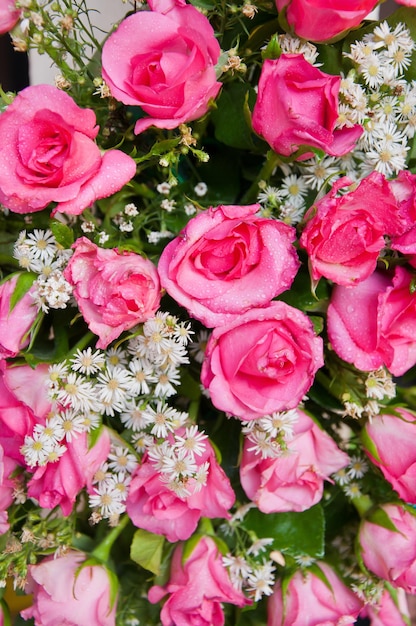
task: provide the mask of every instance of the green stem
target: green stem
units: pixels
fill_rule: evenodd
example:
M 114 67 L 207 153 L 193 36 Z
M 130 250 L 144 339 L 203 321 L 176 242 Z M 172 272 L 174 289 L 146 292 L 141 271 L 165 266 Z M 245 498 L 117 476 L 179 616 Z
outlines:
M 119 536 L 126 527 L 129 521 L 129 517 L 126 515 L 121 518 L 119 524 L 111 530 L 105 538 L 93 551 L 91 555 L 104 563 L 108 561 L 112 547 L 114 543 Z
M 351 499 L 351 502 L 356 509 L 360 516 L 360 517 L 364 517 L 370 509 L 375 505 L 368 495 L 362 495 L 362 496 Z
M 257 198 L 259 188 L 259 184 L 262 180 L 267 182 L 275 169 L 279 165 L 281 161 L 278 155 L 274 151 L 269 151 L 265 162 L 257 177 L 248 190 L 244 195 L 241 201 L 241 204 L 249 204 L 256 200 Z

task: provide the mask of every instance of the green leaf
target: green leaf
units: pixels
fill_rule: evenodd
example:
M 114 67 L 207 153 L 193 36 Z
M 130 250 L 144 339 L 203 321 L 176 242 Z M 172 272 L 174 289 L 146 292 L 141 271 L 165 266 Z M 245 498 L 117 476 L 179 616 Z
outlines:
M 390 518 L 386 512 L 381 508 L 376 508 L 368 514 L 366 519 L 371 523 L 375 524 L 389 530 L 396 532 L 400 532 Z
M 215 128 L 215 135 L 218 141 L 235 148 L 244 149 L 250 149 L 254 147 L 253 135 L 246 121 L 244 109 L 247 105 L 253 109 L 256 98 L 255 90 L 247 84 L 240 82 L 232 82 L 225 85 L 217 102 L 217 108 L 213 111 L 211 115 Z
M 14 291 L 10 299 L 10 303 L 9 307 L 10 313 L 16 305 L 21 299 L 30 289 L 37 277 L 36 273 L 28 272 L 24 272 L 26 273 L 21 273 L 18 277 Z
M 159 574 L 161 565 L 164 540 L 163 535 L 157 535 L 142 529 L 140 529 L 135 532 L 130 549 L 130 555 L 131 559 L 142 567 L 157 575 Z
M 259 538 L 269 537 L 274 539 L 273 548 L 295 555 L 301 553 L 316 558 L 322 558 L 324 554 L 325 519 L 322 507 L 319 504 L 301 513 L 292 512 L 284 513 L 265 514 L 256 509 L 250 510 L 246 516 L 244 524 L 247 529 L 254 531 Z
M 50 228 L 55 238 L 56 242 L 60 245 L 65 249 L 70 249 L 74 241 L 74 234 L 72 229 L 66 225 L 58 221 L 55 220 L 50 222 Z

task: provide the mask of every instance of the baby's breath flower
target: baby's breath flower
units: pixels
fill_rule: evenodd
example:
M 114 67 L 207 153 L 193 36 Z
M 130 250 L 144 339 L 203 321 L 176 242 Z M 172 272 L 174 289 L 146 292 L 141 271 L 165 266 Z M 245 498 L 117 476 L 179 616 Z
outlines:
M 208 190 L 207 184 L 203 182 L 199 182 L 194 188 L 194 191 L 197 196 L 201 197 L 205 196 Z

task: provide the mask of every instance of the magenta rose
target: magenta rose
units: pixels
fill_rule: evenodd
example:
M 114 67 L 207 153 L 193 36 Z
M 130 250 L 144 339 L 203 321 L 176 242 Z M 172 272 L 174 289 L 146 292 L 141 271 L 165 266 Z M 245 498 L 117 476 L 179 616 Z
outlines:
M 321 500 L 323 493 L 324 480 L 329 479 L 330 475 L 347 466 L 349 462 L 349 456 L 341 451 L 330 436 L 316 425 L 314 421 L 303 411 L 297 410 L 298 418 L 294 425 L 294 437 L 287 442 L 288 453 L 276 458 L 263 458 L 252 449 L 253 445 L 248 439 L 245 439 L 240 469 L 241 484 L 246 494 L 262 512 L 267 513 L 294 511 L 298 512 L 306 510 Z
M 375 271 L 378 257 L 385 244 L 384 235 L 393 235 L 400 231 L 401 227 L 396 199 L 391 190 L 389 183 L 382 174 L 375 172 L 363 179 L 357 188 L 341 196 L 337 195 L 338 190 L 352 182 L 347 179 L 342 179 L 335 184 L 330 192 L 315 204 L 305 216 L 307 223 L 300 239 L 300 245 L 307 250 L 312 277 L 316 282 L 323 276 L 341 285 L 348 285 L 365 279 Z
M 364 448 L 371 461 L 380 469 L 384 476 L 403 500 L 416 505 L 416 450 L 409 443 L 413 438 L 415 431 L 416 415 L 398 407 L 396 410 L 399 415 L 382 414 L 366 424 L 364 432 Z
M 235 495 L 226 475 L 216 460 L 214 450 L 209 442 L 205 442 L 205 451 L 201 454 L 195 456 L 194 460 L 198 468 L 203 468 L 206 463 L 209 465 L 205 484 L 198 490 L 194 489 L 193 478 L 189 479 L 187 489 L 191 495 L 180 497 L 169 487 L 147 456 L 134 472 L 126 503 L 127 511 L 131 520 L 136 526 L 157 534 L 162 534 L 171 542 L 188 539 L 195 531 L 201 517 L 214 518 L 230 518 L 229 510 L 235 502 Z M 181 428 L 176 433 L 181 435 Z M 172 435 L 169 442 L 173 442 Z
M 160 285 L 156 267 L 148 260 L 132 252 L 120 252 L 116 249 L 102 249 L 83 236 L 73 244 L 74 253 L 64 272 L 65 279 L 73 286 L 73 294 L 80 310 L 90 330 L 99 336 L 97 348 L 105 348 L 124 331 L 129 329 L 153 316 L 160 304 Z
M 336 286 L 333 291 L 327 314 L 328 335 L 333 348 L 339 356 L 359 369 L 366 371 L 376 370 L 384 364 L 394 376 L 400 376 L 416 363 L 416 318 L 415 314 L 416 294 L 411 292 L 412 274 L 402 267 L 397 267 L 393 276 L 386 273 L 376 272 L 365 280 L 354 286 Z
M 140 11 L 124 19 L 116 30 L 105 42 L 102 55 L 103 76 L 114 98 L 128 105 L 138 105 L 149 116 L 136 122 L 135 133 L 140 133 L 150 126 L 167 129 L 171 129 L 202 116 L 208 111 L 209 101 L 217 96 L 221 84 L 216 79 L 215 67 L 220 54 L 220 48 L 208 19 L 193 6 L 163 0 L 153 3 L 154 11 Z
M 98 198 L 109 196 L 117 191 L 135 175 L 136 165 L 132 158 L 118 150 L 110 150 L 102 155 L 94 140 L 98 132 L 95 115 L 92 110 L 79 108 L 69 95 L 50 85 L 35 85 L 24 89 L 0 116 L 0 202 L 12 211 L 19 213 L 28 213 L 41 210 L 53 202 L 57 204 L 55 211 L 78 215 Z
M 280 580 L 276 584 L 273 595 L 268 599 L 268 617 L 267 626 L 305 626 L 306 622 L 310 626 L 353 626 L 362 607 L 362 603 L 352 591 L 343 583 L 330 566 L 323 562 L 318 562 L 315 567 L 321 571 L 297 571 L 290 579 L 284 591 Z M 307 615 L 307 622 L 304 620 Z
M 378 4 L 378 0 L 341 0 L 276 0 L 277 10 L 285 12 L 286 21 L 291 29 L 299 37 L 317 42 L 321 42 L 335 37 L 352 28 L 356 27 L 373 9 Z M 406 0 L 414 3 L 413 0 Z
M 302 148 L 316 148 L 335 156 L 344 155 L 353 149 L 355 143 L 364 130 L 357 124 L 350 128 L 336 129 L 336 124 L 338 117 L 338 95 L 341 81 L 340 77 L 327 74 L 314 67 L 300 54 L 283 54 L 277 59 L 268 59 L 264 61 L 259 81 L 257 99 L 253 112 L 252 122 L 254 131 L 264 138 L 276 153 L 286 156 L 290 156 Z M 302 158 L 313 154 L 309 153 Z
M 9 32 L 15 25 L 19 19 L 21 11 L 16 8 L 16 0 L 0 0 L 0 35 Z
M 224 626 L 224 616 L 222 603 L 227 603 L 243 607 L 251 602 L 232 585 L 227 572 L 222 563 L 222 558 L 214 541 L 209 537 L 202 537 L 189 555 L 184 561 L 182 545 L 176 547 L 172 558 L 170 578 L 168 582 L 164 587 L 154 586 L 149 590 L 148 598 L 151 603 L 158 603 L 166 594 L 170 594 L 161 611 L 161 621 L 163 626 Z
M 190 221 L 182 233 L 165 247 L 158 265 L 161 284 L 174 299 L 188 310 L 191 315 L 209 327 L 222 325 L 254 306 L 268 305 L 272 299 L 290 287 L 299 267 L 299 263 L 293 242 L 296 238 L 295 229 L 279 221 L 257 216 L 259 205 L 245 206 L 221 206 L 203 211 Z
M 268 307 L 251 309 L 231 322 L 214 329 L 208 342 L 205 361 L 202 368 L 201 377 L 202 384 L 209 390 L 213 404 L 219 409 L 246 420 L 254 419 L 271 413 L 296 407 L 313 382 L 316 371 L 323 365 L 323 346 L 322 339 L 316 336 L 309 318 L 302 312 L 282 302 L 272 302 Z
M 394 586 L 403 588 L 407 593 L 416 594 L 416 517 L 404 507 L 396 504 L 387 504 L 380 507 L 383 513 L 395 529 L 387 528 L 369 520 L 364 520 L 361 524 L 359 532 L 359 543 L 364 564 L 371 571 Z
M 11 299 L 15 290 L 18 279 L 17 274 L 10 279 L 0 285 L 0 358 L 3 359 L 16 356 L 20 350 L 24 349 L 29 344 L 29 332 L 37 316 L 38 309 L 35 305 L 33 297 L 34 287 L 28 290 L 18 302 L 11 308 Z
M 100 565 L 92 565 L 82 566 L 87 557 L 85 554 L 71 550 L 62 557 L 50 556 L 44 559 L 38 564 L 29 566 L 28 584 L 26 589 L 27 593 L 33 594 L 33 605 L 20 613 L 25 620 L 33 618 L 38 626 L 54 626 L 66 624 L 73 626 L 115 626 L 116 602 L 112 599 L 111 582 L 110 576 L 105 567 Z
M 28 496 L 37 500 L 41 508 L 52 509 L 59 505 L 64 516 L 69 515 L 72 511 L 76 498 L 83 488 L 91 486 L 94 475 L 107 458 L 110 450 L 110 438 L 107 431 L 103 430 L 98 439 L 91 448 L 88 444 L 88 438 L 86 433 L 80 433 L 70 442 L 66 441 L 65 445 L 67 449 L 59 459 L 36 468 L 32 477 L 28 483 Z

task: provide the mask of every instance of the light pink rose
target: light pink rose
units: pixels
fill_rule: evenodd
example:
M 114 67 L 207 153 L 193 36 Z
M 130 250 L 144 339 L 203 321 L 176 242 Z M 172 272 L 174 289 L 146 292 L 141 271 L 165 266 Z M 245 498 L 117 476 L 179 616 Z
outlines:
M 16 275 L 0 285 L 0 358 L 3 359 L 16 356 L 20 350 L 24 349 L 29 344 L 29 332 L 37 316 L 38 311 L 33 299 L 34 288 L 29 289 L 12 309 L 10 306 L 11 298 L 15 290 L 18 276 Z
M 51 556 L 46 558 L 38 564 L 29 566 L 28 585 L 26 591 L 33 594 L 33 605 L 20 613 L 25 620 L 33 618 L 37 626 L 54 626 L 66 624 L 73 626 L 115 626 L 116 602 L 112 602 L 111 597 L 110 577 L 104 566 L 98 565 L 81 566 L 87 558 L 85 554 L 71 550 L 65 556 L 57 557 Z
M 65 279 L 73 286 L 73 294 L 80 310 L 90 330 L 99 336 L 97 348 L 105 348 L 124 331 L 129 329 L 153 316 L 160 304 L 160 285 L 156 268 L 152 262 L 132 252 L 120 252 L 116 249 L 102 249 L 86 238 L 82 236 L 73 245 L 74 252 L 64 272 Z
M 246 494 L 257 506 L 264 513 L 295 511 L 300 512 L 309 508 L 321 500 L 323 492 L 324 480 L 329 478 L 331 474 L 348 465 L 350 457 L 339 449 L 331 437 L 317 426 L 313 420 L 303 411 L 297 410 L 298 418 L 294 425 L 294 437 L 288 441 L 288 453 L 276 458 L 263 458 L 252 449 L 253 445 L 246 437 L 244 445 L 240 469 L 241 484 Z
M 149 116 L 136 122 L 135 133 L 140 133 L 150 126 L 167 129 L 171 129 L 202 116 L 208 111 L 209 101 L 217 95 L 221 85 L 216 79 L 215 68 L 220 52 L 220 48 L 208 19 L 193 6 L 164 0 L 153 3 L 153 11 L 140 11 L 124 19 L 116 30 L 105 42 L 102 55 L 103 76 L 114 98 L 128 105 L 139 105 Z
M 397 4 L 398 4 L 410 7 L 415 7 L 416 9 L 416 0 L 396 0 Z
M 98 439 L 92 447 L 88 447 L 88 437 L 86 433 L 79 433 L 70 442 L 66 440 L 65 445 L 67 449 L 59 459 L 36 468 L 32 477 L 28 483 L 28 496 L 37 500 L 41 508 L 52 509 L 59 505 L 64 516 L 69 515 L 72 511 L 76 498 L 83 488 L 90 488 L 94 475 L 101 465 L 106 460 L 110 450 L 110 438 L 107 431 L 103 430 Z
M 14 459 L 21 465 L 25 465 L 24 458 L 19 450 L 23 443 L 26 435 L 31 435 L 36 424 L 44 424 L 47 416 L 51 409 L 51 404 L 47 397 L 46 382 L 48 375 L 48 365 L 40 364 L 33 368 L 27 365 L 19 366 L 8 366 L 4 361 L 0 361 L 0 443 L 10 457 Z
M 221 603 L 228 603 L 243 607 L 251 602 L 241 592 L 234 588 L 222 563 L 222 558 L 214 541 L 208 537 L 202 537 L 187 559 L 183 562 L 182 546 L 177 546 L 173 555 L 169 582 L 164 587 L 154 586 L 149 590 L 148 598 L 151 603 L 158 603 L 166 594 L 170 594 L 161 611 L 161 621 L 163 626 L 224 626 L 224 615 Z
M 315 204 L 305 216 L 307 223 L 300 239 L 300 245 L 307 250 L 313 280 L 317 281 L 323 276 L 341 285 L 348 285 L 365 279 L 375 271 L 378 257 L 385 244 L 384 235 L 395 235 L 401 228 L 396 199 L 391 190 L 388 182 L 383 175 L 373 171 L 367 178 L 363 179 L 357 188 L 341 196 L 337 195 L 338 190 L 351 183 L 348 179 L 342 179 L 335 184 L 330 192 Z
M 187 497 L 179 497 L 162 479 L 161 474 L 157 471 L 149 458 L 145 457 L 134 473 L 130 486 L 126 504 L 129 517 L 136 526 L 157 534 L 162 534 L 171 542 L 188 539 L 196 529 L 198 523 L 201 517 L 214 518 L 230 518 L 229 510 L 235 502 L 235 495 L 228 478 L 216 460 L 214 450 L 209 442 L 205 440 L 205 451 L 199 455 L 195 455 L 195 462 L 198 468 L 203 467 L 205 463 L 209 464 L 206 481 L 199 491 L 194 489 L 194 479 L 190 479 L 186 489 L 192 494 Z M 178 429 L 177 434 L 181 435 L 182 429 Z M 173 442 L 171 434 L 168 439 Z
M 310 64 L 301 54 L 283 54 L 277 59 L 268 59 L 264 61 L 259 81 L 257 99 L 253 112 L 252 122 L 254 131 L 264 138 L 276 153 L 286 156 L 292 155 L 302 148 L 316 148 L 335 156 L 344 155 L 353 149 L 355 143 L 364 130 L 357 124 L 350 128 L 335 129 L 338 116 L 338 95 L 341 81 L 340 77 L 327 74 Z M 313 155 L 309 152 L 302 157 Z
M 9 32 L 16 24 L 20 17 L 20 10 L 16 8 L 16 0 L 0 0 L 0 35 Z
M 298 37 L 318 42 L 331 39 L 352 28 L 356 27 L 372 10 L 378 4 L 378 0 L 341 0 L 276 0 L 277 10 L 285 12 L 286 19 L 290 27 Z
M 366 424 L 365 428 L 364 447 L 365 451 L 371 460 L 381 471 L 385 477 L 403 500 L 416 505 L 416 449 L 408 443 L 414 438 L 416 415 L 398 407 L 397 411 L 400 416 L 384 414 L 378 416 Z
M 308 626 L 353 626 L 362 606 L 362 602 L 346 586 L 336 574 L 330 566 L 323 562 L 319 562 L 315 565 L 322 572 L 320 576 L 313 571 L 298 571 L 293 575 L 284 591 L 282 589 L 281 581 L 277 582 L 273 593 L 268 602 L 268 617 L 267 626 L 305 626 L 306 622 Z M 322 574 L 328 582 L 322 581 Z
M 299 263 L 293 243 L 296 237 L 295 229 L 279 221 L 257 216 L 259 205 L 245 206 L 221 206 L 203 211 L 190 221 L 182 233 L 166 246 L 159 261 L 158 268 L 162 286 L 181 305 L 187 308 L 191 315 L 209 327 L 218 326 L 234 318 L 253 306 L 263 306 L 269 304 L 272 299 L 290 287 L 297 272 Z
M 56 211 L 72 214 L 79 214 L 97 199 L 109 196 L 117 191 L 135 175 L 136 165 L 132 158 L 118 150 L 110 150 L 102 155 L 94 140 L 98 132 L 94 110 L 79 108 L 69 95 L 53 86 L 47 85 L 34 85 L 23 90 L 0 116 L 0 202 L 12 211 L 19 213 L 28 213 L 41 210 L 53 202 L 57 202 Z
M 416 302 L 416 294 L 411 291 L 412 274 L 402 267 L 397 267 L 393 276 L 387 273 L 376 272 L 368 278 L 354 286 L 336 286 L 333 291 L 327 315 L 328 335 L 333 348 L 340 357 L 361 370 L 370 371 L 385 365 L 393 375 L 400 376 L 416 363 L 416 317 L 414 313 Z
M 251 309 L 231 322 L 214 329 L 208 343 L 201 374 L 202 385 L 209 390 L 211 399 L 215 407 L 245 420 L 255 419 L 267 414 L 296 407 L 313 382 L 316 371 L 323 365 L 323 346 L 322 339 L 316 336 L 309 318 L 302 312 L 282 302 L 272 302 L 268 307 Z
M 366 520 L 362 521 L 359 532 L 359 544 L 361 548 L 361 553 L 365 566 L 379 577 L 389 582 L 395 587 L 401 587 L 409 594 L 416 594 L 416 517 L 402 506 L 394 504 L 387 504 L 380 507 L 387 516 L 396 529 L 396 531 Z
M 408 626 L 409 613 L 405 591 L 400 588 L 396 590 L 396 600 L 393 600 L 392 596 L 386 589 L 382 594 L 379 604 L 375 606 L 370 604 L 367 605 L 364 610 L 360 613 L 360 617 L 367 617 L 370 621 L 370 626 Z

